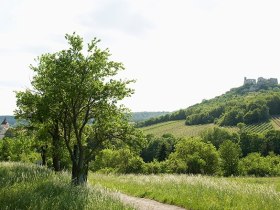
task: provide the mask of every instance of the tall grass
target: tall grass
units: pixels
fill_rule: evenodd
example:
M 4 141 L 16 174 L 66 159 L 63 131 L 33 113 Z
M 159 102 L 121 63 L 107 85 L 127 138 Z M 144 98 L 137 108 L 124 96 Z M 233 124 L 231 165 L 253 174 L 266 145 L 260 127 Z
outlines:
M 132 195 L 154 199 L 166 203 L 173 204 L 184 207 L 188 209 L 200 209 L 198 210 L 209 209 L 259 209 L 263 210 L 266 209 L 272 210 L 280 209 L 280 193 L 273 184 L 260 184 L 246 181 L 243 178 L 240 182 L 238 177 L 234 179 L 213 177 L 178 175 L 129 175 L 101 175 L 95 174 L 89 179 L 94 183 L 98 183 L 108 188 L 118 190 Z
M 43 209 L 69 209 L 73 210 L 78 209 L 80 210 L 85 209 L 96 209 L 104 210 L 113 209 L 117 210 L 122 209 L 133 209 L 125 206 L 119 201 L 111 197 L 107 191 L 100 187 L 94 186 L 72 186 L 70 183 L 70 177 L 68 173 L 64 172 L 57 174 L 46 168 L 37 166 L 31 164 L 15 163 L 0 162 L 0 210 L 11 209 L 34 209 L 38 210 Z

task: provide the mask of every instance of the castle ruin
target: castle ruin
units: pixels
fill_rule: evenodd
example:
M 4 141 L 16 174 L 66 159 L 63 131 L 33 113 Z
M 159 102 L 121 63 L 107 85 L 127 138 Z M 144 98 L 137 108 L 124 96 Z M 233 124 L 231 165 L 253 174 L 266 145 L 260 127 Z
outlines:
M 262 77 L 260 77 L 256 80 L 257 79 L 247 79 L 245 76 L 244 78 L 244 85 L 262 85 L 266 84 L 271 85 L 278 85 L 278 79 L 276 78 L 272 78 L 266 79 Z

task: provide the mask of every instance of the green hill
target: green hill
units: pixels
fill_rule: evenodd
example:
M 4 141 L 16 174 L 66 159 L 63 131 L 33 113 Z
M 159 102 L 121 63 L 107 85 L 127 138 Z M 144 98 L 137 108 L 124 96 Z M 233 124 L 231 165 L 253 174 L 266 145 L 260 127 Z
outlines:
M 219 125 L 212 124 L 196 125 L 185 125 L 185 120 L 179 120 L 177 121 L 172 121 L 160 123 L 154 125 L 143 127 L 140 129 L 146 134 L 152 134 L 158 137 L 162 136 L 164 134 L 168 133 L 173 135 L 176 137 L 185 137 L 198 136 L 204 131 L 210 128 L 212 128 Z M 247 132 L 260 133 L 264 133 L 269 130 L 273 129 L 277 129 L 280 130 L 280 116 L 273 116 L 271 120 L 269 121 L 258 123 L 246 125 L 244 126 L 243 131 Z M 240 129 L 236 126 L 230 126 L 226 127 L 222 127 L 230 131 L 237 131 Z
M 267 121 L 274 115 L 280 115 L 280 86 L 277 84 L 247 84 L 237 88 L 234 88 L 222 95 L 209 100 L 204 100 L 200 103 L 196 104 L 185 109 L 179 110 L 169 114 L 154 118 L 138 123 L 139 128 L 159 123 L 177 120 L 185 120 L 185 125 L 213 124 L 212 123 L 222 126 L 235 126 L 239 123 L 244 123 L 248 125 L 260 123 Z

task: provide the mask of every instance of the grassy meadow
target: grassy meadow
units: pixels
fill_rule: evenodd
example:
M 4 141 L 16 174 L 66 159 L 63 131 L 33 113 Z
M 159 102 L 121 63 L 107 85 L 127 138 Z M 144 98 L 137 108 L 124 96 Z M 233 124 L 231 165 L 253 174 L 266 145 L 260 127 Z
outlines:
M 16 163 L 0 162 L 0 210 L 11 209 L 37 209 L 35 210 L 46 209 L 80 209 L 78 210 L 87 209 L 93 210 L 91 209 L 105 210 L 112 209 L 116 210 L 129 209 L 133 209 L 125 206 L 119 201 L 112 198 L 104 188 L 96 186 L 72 186 L 70 183 L 70 176 L 68 173 L 64 172 L 57 174 L 47 168 L 38 166 L 31 164 Z
M 96 184 L 100 184 L 105 187 L 123 192 L 131 195 L 153 199 L 158 201 L 183 207 L 190 209 L 197 209 L 201 210 L 208 209 L 213 209 L 217 210 L 222 209 L 245 209 L 276 210 L 280 209 L 280 178 L 227 178 L 200 176 L 184 175 L 109 175 L 91 174 L 90 178 L 90 182 Z
M 169 133 L 175 136 L 176 137 L 186 137 L 197 136 L 206 129 L 214 127 L 214 124 L 199 125 L 187 126 L 185 124 L 185 120 L 180 120 L 176 121 L 171 121 L 157 124 L 141 128 L 142 131 L 146 134 L 152 134 L 156 136 L 161 136 L 164 134 Z

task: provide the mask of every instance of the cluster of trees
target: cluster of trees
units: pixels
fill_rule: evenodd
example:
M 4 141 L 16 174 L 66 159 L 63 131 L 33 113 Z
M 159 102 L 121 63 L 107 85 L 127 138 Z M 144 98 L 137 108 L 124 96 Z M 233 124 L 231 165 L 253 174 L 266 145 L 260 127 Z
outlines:
M 276 130 L 271 130 L 261 134 L 246 132 L 241 130 L 238 132 L 231 132 L 225 128 L 214 127 L 203 132 L 199 137 L 177 138 L 170 134 L 166 134 L 160 137 L 156 137 L 152 135 L 147 135 L 141 145 L 127 144 L 109 144 L 95 153 L 94 160 L 89 163 L 89 170 L 105 173 L 142 173 L 146 174 L 167 173 L 182 173 L 216 175 L 221 175 L 225 176 L 238 175 L 273 176 L 280 176 L 280 131 Z M 46 144 L 46 140 L 38 141 L 38 131 L 32 131 L 18 128 L 13 131 L 13 137 L 6 137 L 0 143 L 0 160 L 34 162 L 42 157 L 43 153 L 42 147 L 42 143 Z M 72 168 L 72 163 L 68 156 L 68 152 L 65 148 L 60 152 L 61 158 L 61 167 L 68 169 Z M 47 165 L 52 166 L 52 150 L 47 150 Z
M 124 154 L 122 150 L 107 150 L 99 154 L 91 169 L 95 171 L 125 173 L 185 173 L 229 176 L 234 175 L 276 176 L 280 175 L 280 150 L 279 146 L 280 140 L 280 131 L 271 130 L 263 134 L 247 133 L 241 131 L 237 133 L 229 131 L 225 129 L 216 127 L 205 131 L 200 137 L 182 138 L 176 138 L 170 134 L 166 134 L 161 137 L 157 137 L 150 135 L 147 136 L 147 144 L 143 149 L 140 157 L 135 154 L 128 153 Z M 121 156 L 125 157 L 125 161 L 121 160 Z
M 269 119 L 271 115 L 276 115 L 280 114 L 280 90 L 278 86 L 263 89 L 259 89 L 254 92 L 247 90 L 247 86 L 242 86 L 242 87 L 234 89 L 222 95 L 210 100 L 205 100 L 201 103 L 191 106 L 184 110 L 180 110 L 157 118 L 153 118 L 137 124 L 140 126 L 146 126 L 166 121 L 184 119 L 186 120 L 186 125 L 192 125 L 214 123 L 223 126 L 234 126 L 240 123 L 250 124 L 265 121 Z
M 205 131 L 199 137 L 183 138 L 176 138 L 170 134 L 166 134 L 161 137 L 156 137 L 148 134 L 146 138 L 147 142 L 141 153 L 140 158 L 135 152 L 134 154 L 127 152 L 126 155 L 120 150 L 109 149 L 99 154 L 91 169 L 95 171 L 125 173 L 183 173 L 217 175 L 229 176 L 234 175 L 276 176 L 280 174 L 280 131 L 272 130 L 262 134 L 250 133 L 242 131 L 242 129 L 238 132 L 231 132 L 226 129 L 215 127 Z M 121 161 L 121 156 L 125 157 L 125 161 Z
M 37 60 L 37 65 L 30 68 L 34 71 L 34 75 L 32 82 L 33 89 L 20 92 L 17 92 L 17 104 L 16 117 L 20 119 L 24 119 L 28 121 L 28 129 L 35 131 L 42 144 L 40 147 L 42 151 L 42 163 L 46 163 L 45 158 L 48 151 L 51 151 L 53 169 L 57 171 L 61 170 L 62 159 L 66 157 L 71 164 L 72 172 L 72 182 L 75 184 L 82 184 L 86 182 L 90 163 L 94 160 L 98 152 L 110 145 L 114 145 L 118 148 L 125 145 L 134 145 L 135 148 L 141 144 L 141 134 L 128 123 L 128 112 L 124 107 L 119 105 L 119 101 L 131 95 L 134 91 L 127 86 L 133 81 L 120 80 L 116 77 L 119 72 L 124 69 L 122 63 L 111 61 L 109 50 L 103 50 L 97 47 L 99 40 L 95 39 L 88 43 L 87 49 L 84 49 L 82 38 L 75 34 L 65 36 L 70 48 L 54 53 L 49 53 L 41 55 Z M 63 156 L 66 150 L 67 156 Z

